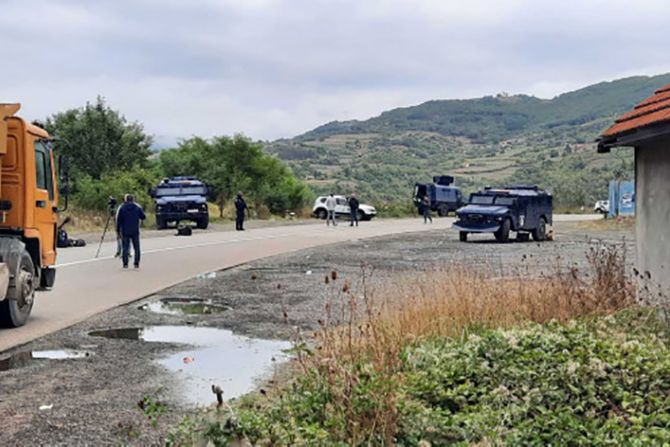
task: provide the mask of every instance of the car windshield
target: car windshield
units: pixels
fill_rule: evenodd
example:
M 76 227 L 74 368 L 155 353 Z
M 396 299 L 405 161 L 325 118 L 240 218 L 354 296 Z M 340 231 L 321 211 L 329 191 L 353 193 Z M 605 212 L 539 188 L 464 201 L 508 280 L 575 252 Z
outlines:
M 169 187 L 158 187 L 156 190 L 156 197 L 172 196 L 176 196 L 195 195 L 203 196 L 207 194 L 206 188 L 203 186 L 171 186 Z
M 470 199 L 470 204 L 487 205 L 492 205 L 493 203 L 494 196 L 484 195 L 472 195 Z

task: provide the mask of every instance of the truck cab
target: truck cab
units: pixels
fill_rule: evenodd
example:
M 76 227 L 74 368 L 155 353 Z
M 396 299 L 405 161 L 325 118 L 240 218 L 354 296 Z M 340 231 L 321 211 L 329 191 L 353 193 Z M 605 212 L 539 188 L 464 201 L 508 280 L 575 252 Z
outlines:
M 209 223 L 209 215 L 207 201 L 209 189 L 207 185 L 195 177 L 182 176 L 165 179 L 150 191 L 155 201 L 156 224 L 158 229 L 166 229 L 169 222 L 179 223 L 183 221 L 191 221 L 196 223 L 197 228 L 206 229 Z
M 0 325 L 14 327 L 24 325 L 32 309 L 35 289 L 48 289 L 53 286 L 55 278 L 58 198 L 57 180 L 53 150 L 53 141 L 45 130 L 14 115 L 20 108 L 20 104 L 0 104 L 0 158 L 1 162 L 0 181 Z
M 416 207 L 420 210 L 423 206 L 423 198 L 427 196 L 429 198 L 431 210 L 437 212 L 439 216 L 447 216 L 449 212 L 454 212 L 459 208 L 464 205 L 463 196 L 460 188 L 453 186 L 454 178 L 451 176 L 435 176 L 432 183 L 415 183 L 413 199 Z
M 535 186 L 517 185 L 503 188 L 486 188 L 481 191 L 471 194 L 467 205 L 457 210 L 458 219 L 452 226 L 459 231 L 460 240 L 466 242 L 468 233 L 493 233 L 496 239 L 501 242 L 507 242 L 511 231 L 516 231 L 518 240 L 528 240 L 530 234 L 537 241 L 546 240 L 546 225 L 553 225 L 553 200 L 550 193 Z

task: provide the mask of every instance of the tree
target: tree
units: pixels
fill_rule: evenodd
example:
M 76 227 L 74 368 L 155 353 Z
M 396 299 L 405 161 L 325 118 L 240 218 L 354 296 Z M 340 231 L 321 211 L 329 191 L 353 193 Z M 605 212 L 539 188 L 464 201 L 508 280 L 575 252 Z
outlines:
M 257 208 L 264 206 L 272 212 L 278 214 L 291 209 L 296 210 L 302 206 L 309 197 L 310 193 L 306 186 L 295 178 L 292 172 L 280 160 L 265 153 L 260 145 L 238 134 L 234 137 L 218 137 L 208 140 L 196 137 L 180 142 L 178 148 L 162 151 L 159 158 L 161 171 L 165 176 L 186 175 L 195 175 L 211 186 L 212 197 L 219 206 L 221 214 L 226 202 L 235 196 L 237 191 L 243 191 Z
M 100 180 L 105 174 L 137 167 L 145 167 L 150 153 L 151 137 L 145 134 L 142 125 L 136 122 L 129 123 L 119 112 L 111 109 L 102 97 L 98 97 L 94 104 L 88 103 L 82 108 L 68 110 L 51 116 L 46 121 L 46 128 L 49 133 L 63 140 L 60 151 L 67 157 L 74 179 L 89 176 L 95 180 Z

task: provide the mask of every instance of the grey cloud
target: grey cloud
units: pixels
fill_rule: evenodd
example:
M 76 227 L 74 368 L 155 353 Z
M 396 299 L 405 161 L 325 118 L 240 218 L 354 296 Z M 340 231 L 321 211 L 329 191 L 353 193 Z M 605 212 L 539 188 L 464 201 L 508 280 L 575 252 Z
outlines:
M 389 108 L 437 98 L 478 96 L 502 91 L 531 93 L 547 96 L 618 75 L 667 71 L 665 20 L 670 14 L 670 4 L 664 1 L 537 1 L 511 0 L 504 2 L 473 0 L 463 2 L 416 0 L 199 0 L 187 2 L 172 0 L 106 0 L 93 2 L 82 0 L 4 0 L 0 26 L 8 37 L 1 45 L 6 58 L 0 80 L 0 100 L 24 101 L 26 111 L 39 117 L 92 100 L 99 93 L 133 119 L 145 122 L 147 130 L 168 141 L 196 133 L 206 135 L 240 132 L 259 138 L 290 136 L 332 119 L 366 118 Z

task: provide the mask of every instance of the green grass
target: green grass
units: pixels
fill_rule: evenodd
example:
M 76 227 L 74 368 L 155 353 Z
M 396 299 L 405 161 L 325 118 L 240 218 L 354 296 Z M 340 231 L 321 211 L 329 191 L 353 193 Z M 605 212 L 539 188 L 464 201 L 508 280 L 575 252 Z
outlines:
M 361 359 L 348 370 L 357 377 L 348 393 L 352 406 L 349 414 L 332 402 L 331 387 L 318 373 L 307 373 L 292 382 L 291 386 L 271 396 L 244 400 L 225 417 L 209 417 L 192 424 L 192 429 L 173 441 L 189 444 L 197 431 L 215 445 L 226 445 L 243 438 L 256 445 L 383 445 L 391 441 L 401 446 L 437 445 L 660 445 L 670 442 L 670 351 L 666 332 L 651 309 L 631 309 L 612 316 L 561 323 L 529 324 L 505 330 L 470 329 L 460 337 L 440 337 L 409 344 L 400 353 L 402 363 L 394 384 L 370 362 Z M 394 437 L 384 439 L 382 427 L 364 437 L 352 438 L 347 429 L 346 418 L 366 418 L 380 407 L 395 412 Z M 396 401 L 390 402 L 375 399 L 389 387 L 397 389 Z

